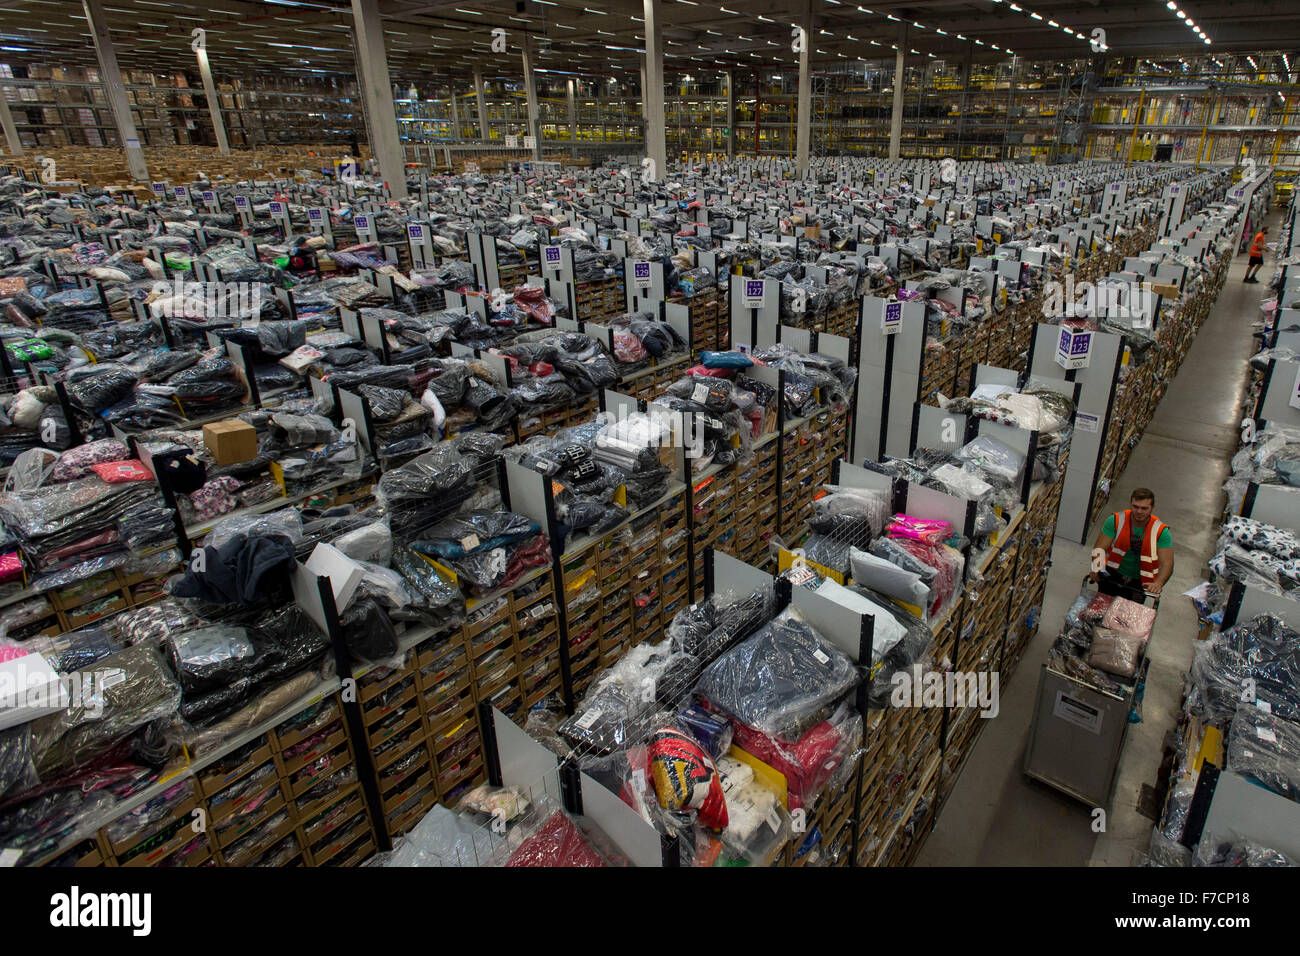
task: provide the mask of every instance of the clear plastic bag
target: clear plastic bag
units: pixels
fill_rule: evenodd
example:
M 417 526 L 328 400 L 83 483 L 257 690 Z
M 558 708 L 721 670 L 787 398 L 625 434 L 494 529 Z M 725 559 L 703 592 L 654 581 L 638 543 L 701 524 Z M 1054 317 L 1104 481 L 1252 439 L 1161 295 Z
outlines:
M 816 718 L 821 708 L 842 696 L 860 679 L 855 665 L 793 612 L 788 611 L 721 656 L 705 669 L 695 690 L 697 695 L 745 724 L 769 734 L 796 734 Z

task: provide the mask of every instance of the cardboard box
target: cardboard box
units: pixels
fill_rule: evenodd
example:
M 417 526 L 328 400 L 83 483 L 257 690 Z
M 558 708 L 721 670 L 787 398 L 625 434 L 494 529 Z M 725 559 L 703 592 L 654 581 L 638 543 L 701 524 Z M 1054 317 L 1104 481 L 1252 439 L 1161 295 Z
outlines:
M 1160 283 L 1148 282 L 1145 286 L 1153 293 L 1162 297 L 1176 300 L 1180 297 L 1180 293 L 1176 285 Z
M 233 419 L 203 425 L 203 433 L 205 445 L 217 465 L 223 466 L 248 461 L 256 457 L 258 452 L 258 443 L 256 431 L 253 426 L 241 420 Z

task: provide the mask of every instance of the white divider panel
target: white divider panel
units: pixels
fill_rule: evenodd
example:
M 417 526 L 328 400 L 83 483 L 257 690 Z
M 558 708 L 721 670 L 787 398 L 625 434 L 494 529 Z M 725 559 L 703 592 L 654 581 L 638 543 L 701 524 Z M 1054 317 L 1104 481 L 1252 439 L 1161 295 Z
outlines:
M 329 626 L 322 600 L 318 576 L 309 570 L 301 562 L 295 561 L 291 574 L 291 585 L 295 601 L 324 634 L 329 634 Z
M 538 522 L 544 532 L 549 536 L 551 531 L 547 515 L 547 500 L 546 477 L 509 459 L 505 459 L 506 478 L 512 511 L 526 516 Z
M 964 533 L 969 504 L 966 500 L 909 482 L 906 486 L 904 511 L 914 517 L 946 520 L 960 533 Z
M 1259 417 L 1266 421 L 1295 428 L 1300 426 L 1300 409 L 1291 404 L 1292 399 L 1300 395 L 1300 362 L 1275 360 L 1260 407 Z
M 998 385 L 1014 387 L 1018 386 L 1018 373 L 1012 370 L 982 364 L 978 364 L 976 370 L 975 385 Z
M 313 397 L 318 401 L 327 401 L 332 404 L 333 400 L 333 390 L 330 385 L 321 379 L 314 376 L 309 376 L 309 383 Z
M 741 276 L 731 276 L 730 307 L 731 339 L 733 348 L 744 346 L 751 350 L 765 347 L 775 344 L 775 329 L 780 320 L 780 304 L 779 283 L 770 279 L 756 280 Z M 746 290 L 748 285 L 752 292 L 758 282 L 762 282 L 762 297 L 760 306 L 756 308 L 746 305 Z
M 547 793 L 560 794 L 557 757 L 526 733 L 501 711 L 493 707 L 492 712 L 499 763 L 503 785 L 535 789 L 538 781 L 543 781 Z
M 745 597 L 762 587 L 772 584 L 773 577 L 732 556 L 714 549 L 713 554 L 713 581 L 715 593 L 722 594 L 730 592 Z
M 914 407 L 916 414 L 916 426 L 915 449 L 930 449 L 954 452 L 964 446 L 968 415 L 958 414 L 938 408 L 917 403 Z
M 1273 526 L 1294 531 L 1300 531 L 1300 489 L 1280 485 L 1266 484 L 1255 486 L 1255 496 L 1250 509 L 1249 517 Z
M 812 331 L 805 329 L 781 325 L 779 329 L 781 343 L 805 353 L 811 352 Z
M 1300 804 L 1256 785 L 1236 773 L 1227 772 L 1220 774 L 1202 833 L 1202 840 L 1214 835 L 1225 837 L 1235 833 L 1248 837 L 1263 845 L 1282 851 L 1295 858 L 1300 858 Z
M 453 357 L 463 357 L 472 358 L 476 356 L 476 352 L 472 347 L 453 341 L 450 345 L 450 352 Z
M 860 488 L 879 491 L 888 496 L 892 494 L 893 478 L 848 462 L 841 462 L 839 469 L 839 483 L 845 487 Z
M 1258 587 L 1244 586 L 1242 592 L 1242 597 L 1236 616 L 1236 623 L 1248 622 L 1256 616 L 1267 613 L 1275 615 L 1283 620 L 1291 629 L 1300 630 L 1300 601 L 1281 594 L 1275 594 Z
M 339 388 L 338 392 L 340 408 L 344 419 L 350 419 L 354 424 L 358 440 L 369 451 L 373 453 L 374 447 L 368 428 L 368 424 L 363 397 L 346 389 Z
M 1032 348 L 1031 383 L 1040 383 L 1053 388 L 1073 388 L 1072 382 L 1081 384 L 1076 409 L 1076 425 L 1071 441 L 1071 452 L 1064 479 L 1056 535 L 1085 544 L 1089 529 L 1091 505 L 1097 481 L 1101 447 L 1110 413 L 1122 346 L 1122 336 L 1098 332 L 1093 332 L 1089 367 L 1074 371 L 1072 381 L 1055 359 L 1060 333 L 1059 327 L 1039 323 Z M 1092 430 L 1082 425 L 1081 421 L 1091 422 Z
M 834 357 L 848 364 L 850 360 L 852 344 L 849 338 L 831 333 L 820 333 L 818 337 L 818 353 Z
M 487 352 L 481 352 L 478 360 L 487 367 L 492 370 L 500 386 L 508 388 L 511 382 L 509 367 L 509 362 L 504 356 L 492 354 Z
M 583 817 L 598 827 L 635 867 L 654 868 L 663 866 L 662 842 L 658 831 L 618 797 L 586 774 L 582 772 L 581 778 Z
M 828 595 L 840 594 L 844 590 L 833 582 L 827 582 L 821 586 L 826 589 L 825 593 L 800 586 L 791 589 L 791 603 L 809 625 L 813 627 L 820 635 L 844 653 L 850 660 L 865 666 L 870 666 L 870 661 L 859 661 L 863 619 L 870 616 L 859 612 Z
M 663 320 L 675 330 L 682 339 L 690 345 L 691 341 L 690 309 L 686 306 L 675 304 L 665 304 L 663 308 Z
M 629 415 L 638 412 L 638 404 L 637 399 L 606 387 L 604 391 L 604 406 L 607 412 L 618 416 Z
M 910 454 L 910 439 L 913 405 L 920 397 L 921 369 L 926 337 L 925 305 L 917 300 L 904 302 L 900 327 L 896 334 L 886 336 L 881 325 L 886 299 L 866 295 L 862 300 L 860 331 L 861 337 L 854 444 L 851 457 L 854 461 L 880 460 L 882 454 L 904 457 Z

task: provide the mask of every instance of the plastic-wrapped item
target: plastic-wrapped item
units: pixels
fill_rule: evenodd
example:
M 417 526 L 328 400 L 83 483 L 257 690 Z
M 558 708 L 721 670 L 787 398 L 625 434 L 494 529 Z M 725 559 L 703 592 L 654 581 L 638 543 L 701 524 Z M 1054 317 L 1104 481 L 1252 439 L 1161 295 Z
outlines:
M 816 719 L 821 709 L 843 695 L 860 679 L 855 665 L 792 612 L 788 611 L 721 656 L 705 669 L 694 692 L 700 697 L 744 723 L 766 733 L 795 734 Z
M 853 580 L 857 583 L 897 600 L 925 609 L 930 606 L 930 588 L 919 575 L 875 555 L 852 548 L 848 554 Z
M 1150 636 L 1156 617 L 1157 610 L 1121 597 L 1114 597 L 1101 620 L 1102 627 L 1138 637 L 1144 641 Z
M 603 867 L 608 865 L 575 824 L 564 812 L 557 810 L 547 820 L 538 831 L 523 841 L 514 851 L 504 865 L 508 867 Z
M 886 529 L 887 533 L 893 538 L 912 539 L 930 545 L 939 545 L 953 535 L 953 526 L 948 522 L 943 520 L 918 518 L 903 514 L 895 514 Z
M 36 719 L 29 724 L 33 763 L 41 779 L 51 779 L 61 773 L 86 764 L 134 731 L 157 719 L 174 713 L 180 700 L 180 688 L 157 652 L 152 647 L 137 645 L 100 660 L 93 671 L 78 672 L 74 679 L 97 690 L 88 697 L 74 702 L 64 711 Z
M 1025 465 L 1025 456 L 1006 444 L 986 435 L 980 435 L 957 451 L 957 455 L 964 460 L 971 461 L 989 473 L 1013 484 L 1019 481 Z
M 499 818 L 507 822 L 512 821 L 528 809 L 530 801 L 519 787 L 495 787 L 485 783 L 468 792 L 460 801 L 459 810 L 470 810 Z
M 355 657 L 364 661 L 382 660 L 397 653 L 398 647 L 397 637 L 390 618 L 381 604 L 372 598 L 364 598 L 355 601 L 341 617 L 344 639 L 350 653 Z
M 333 542 L 335 547 L 349 557 L 361 561 L 371 562 L 386 566 L 391 563 L 393 552 L 393 540 L 391 530 L 385 521 L 374 521 L 342 535 Z
M 701 825 L 719 831 L 727 826 L 727 806 L 717 772 L 711 757 L 692 736 L 674 727 L 665 727 L 653 732 L 648 747 L 651 776 L 660 807 L 675 812 L 694 810 Z
M 764 733 L 742 723 L 735 726 L 735 745 L 770 765 L 783 774 L 786 780 L 790 808 L 810 810 L 822 790 L 837 770 L 860 747 L 862 739 L 862 718 L 849 701 L 843 701 L 833 712 L 796 735 Z
M 228 682 L 246 673 L 257 656 L 257 650 L 247 628 L 217 624 L 169 635 L 166 647 L 185 691 L 199 691 Z
M 1192 865 L 1200 867 L 1300 867 L 1300 861 L 1284 852 L 1264 845 L 1246 836 L 1231 832 L 1227 834 L 1203 833 L 1197 846 Z
M 132 392 L 138 380 L 136 374 L 125 366 L 113 363 L 103 363 L 70 371 L 65 380 L 65 386 L 70 400 L 78 407 L 95 416 L 120 401 Z
M 929 545 L 912 538 L 895 538 L 898 547 L 910 553 L 912 557 L 935 570 L 936 574 L 930 582 L 932 600 L 927 615 L 932 618 L 941 617 L 960 594 L 965 561 L 960 551 L 945 545 Z
M 476 825 L 440 804 L 435 804 L 430 810 L 414 827 L 398 840 L 391 854 L 377 862 L 364 864 L 390 867 L 471 867 L 485 864 L 502 838 L 489 827 Z
M 1122 678 L 1132 678 L 1135 674 L 1146 639 L 1118 631 L 1113 631 L 1103 627 L 1094 627 L 1091 645 L 1086 661 L 1090 666 Z
M 92 473 L 94 464 L 122 461 L 132 458 L 131 453 L 126 443 L 117 439 L 109 438 L 90 442 L 62 453 L 55 463 L 51 477 L 54 482 L 67 482 L 86 477 Z
M 171 582 L 171 594 L 180 597 L 198 597 L 215 604 L 237 603 L 246 604 L 268 597 L 287 587 L 289 569 L 296 558 L 292 541 L 280 535 L 253 535 L 239 534 L 224 542 L 220 548 L 208 546 L 203 549 L 200 570 L 192 560 L 184 574 Z
M 1255 707 L 1240 707 L 1232 722 L 1228 736 L 1227 757 L 1227 770 L 1245 775 L 1265 787 L 1293 801 L 1300 801 L 1300 725 L 1279 718 Z
M 264 536 L 273 535 L 283 536 L 295 544 L 303 539 L 303 525 L 301 513 L 295 509 L 287 508 L 263 514 L 241 514 L 224 517 L 215 522 L 203 542 L 208 547 L 219 549 L 233 538 L 242 535 Z

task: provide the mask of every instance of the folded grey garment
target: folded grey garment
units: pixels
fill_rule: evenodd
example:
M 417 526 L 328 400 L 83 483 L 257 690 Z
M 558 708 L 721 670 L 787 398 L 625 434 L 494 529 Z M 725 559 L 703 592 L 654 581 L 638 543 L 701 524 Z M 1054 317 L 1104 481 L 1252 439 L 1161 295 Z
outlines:
M 920 575 L 899 566 L 890 561 L 853 547 L 849 552 L 849 562 L 854 582 L 877 592 L 905 603 L 925 608 L 930 606 L 930 587 L 922 580 Z
M 917 574 L 927 585 L 933 581 L 938 571 L 921 561 L 889 538 L 878 538 L 870 545 L 869 552 L 873 555 L 886 560 L 902 568 Z
M 1278 458 L 1275 463 L 1275 469 L 1279 478 L 1283 484 L 1294 487 L 1300 487 L 1300 459 Z

